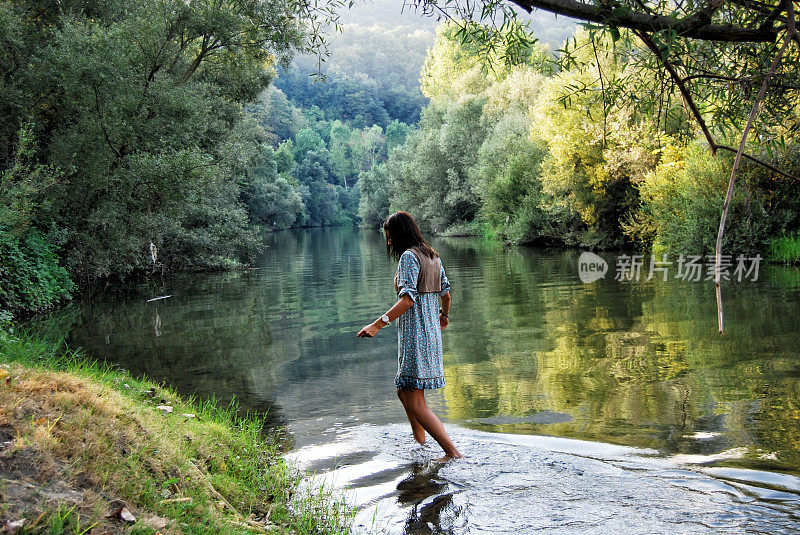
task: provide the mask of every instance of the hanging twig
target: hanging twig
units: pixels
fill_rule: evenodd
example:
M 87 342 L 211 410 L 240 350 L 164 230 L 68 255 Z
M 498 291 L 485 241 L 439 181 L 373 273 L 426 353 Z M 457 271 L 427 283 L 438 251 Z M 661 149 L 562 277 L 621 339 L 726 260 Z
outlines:
M 604 149 L 606 144 L 607 126 L 607 116 L 608 108 L 606 100 L 606 94 L 602 71 L 600 62 L 594 37 L 592 35 L 591 40 L 593 49 L 598 71 L 601 87 L 601 92 L 603 103 L 603 131 L 602 148 Z
M 721 249 L 726 219 L 733 192 L 736 177 L 741 161 L 749 132 L 757 115 L 771 78 L 775 71 L 792 37 L 788 31 L 783 45 L 775 57 L 758 94 L 745 127 L 734 162 L 721 215 L 715 250 L 715 264 L 714 268 L 719 332 L 722 333 L 724 329 L 724 318 L 722 305 L 721 282 Z M 791 0 L 789 0 L 788 4 L 791 5 Z

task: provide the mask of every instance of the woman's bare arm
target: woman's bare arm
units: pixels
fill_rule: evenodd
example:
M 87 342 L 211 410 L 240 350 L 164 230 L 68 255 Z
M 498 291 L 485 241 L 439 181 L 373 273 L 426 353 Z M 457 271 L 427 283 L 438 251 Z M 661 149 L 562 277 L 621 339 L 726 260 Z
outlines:
M 449 312 L 451 304 L 451 296 L 449 292 L 441 297 L 441 305 L 440 324 L 442 329 L 444 329 L 448 326 L 449 322 Z
M 389 322 L 393 321 L 410 309 L 414 302 L 412 298 L 407 294 L 403 294 L 395 304 L 386 314 L 389 318 Z M 363 337 L 372 338 L 382 328 L 387 325 L 379 318 L 372 323 L 361 329 L 357 334 L 358 337 Z

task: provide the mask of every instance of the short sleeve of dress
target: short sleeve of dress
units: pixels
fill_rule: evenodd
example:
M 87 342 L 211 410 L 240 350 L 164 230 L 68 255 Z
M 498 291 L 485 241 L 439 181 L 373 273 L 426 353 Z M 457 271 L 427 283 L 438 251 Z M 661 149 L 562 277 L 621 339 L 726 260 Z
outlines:
M 441 269 L 441 291 L 437 293 L 439 296 L 443 296 L 449 293 L 450 289 L 450 284 L 448 279 L 446 276 L 445 271 L 443 266 L 440 261 Z
M 413 252 L 407 250 L 401 255 L 398 268 L 397 282 L 398 290 L 398 299 L 407 293 L 414 302 L 417 298 L 417 281 L 419 276 L 420 264 Z

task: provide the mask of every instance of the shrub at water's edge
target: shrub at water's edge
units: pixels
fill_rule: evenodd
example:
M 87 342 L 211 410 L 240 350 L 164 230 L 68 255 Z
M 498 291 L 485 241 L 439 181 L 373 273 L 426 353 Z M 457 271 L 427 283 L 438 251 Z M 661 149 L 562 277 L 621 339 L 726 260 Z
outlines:
M 221 407 L 215 403 L 181 398 L 170 388 L 93 361 L 81 353 L 50 341 L 6 330 L 0 331 L 0 444 L 0 482 L 6 499 L 0 507 L 0 519 L 12 521 L 24 519 L 29 533 L 61 531 L 80 532 L 91 527 L 121 527 L 124 521 L 105 516 L 123 503 L 136 519 L 130 526 L 130 533 L 248 533 L 275 530 L 303 533 L 347 533 L 352 511 L 331 495 L 298 491 L 301 474 L 282 459 L 275 434 L 265 432 L 263 417 L 239 414 L 235 406 Z
M 56 249 L 41 232 L 29 229 L 19 236 L 0 228 L 0 256 L 3 260 L 0 264 L 0 310 L 31 313 L 50 308 L 70 298 L 75 290 L 75 285 L 62 265 L 56 253 Z

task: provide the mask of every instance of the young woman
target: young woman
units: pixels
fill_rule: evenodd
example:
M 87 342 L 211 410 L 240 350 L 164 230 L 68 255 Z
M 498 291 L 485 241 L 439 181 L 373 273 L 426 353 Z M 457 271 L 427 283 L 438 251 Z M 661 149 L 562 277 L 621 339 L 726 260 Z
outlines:
M 444 450 L 445 455 L 440 461 L 462 457 L 446 433 L 440 420 L 425 404 L 424 389 L 440 388 L 445 386 L 441 333 L 449 323 L 450 296 L 449 292 L 450 286 L 437 252 L 424 240 L 413 218 L 406 212 L 399 211 L 389 216 L 383 224 L 388 255 L 399 261 L 395 282 L 398 300 L 392 308 L 374 322 L 366 326 L 357 333 L 357 337 L 370 338 L 391 322 L 398 318 L 398 371 L 395 381 L 398 395 L 405 409 L 415 440 L 421 444 L 426 441 L 426 430 Z

